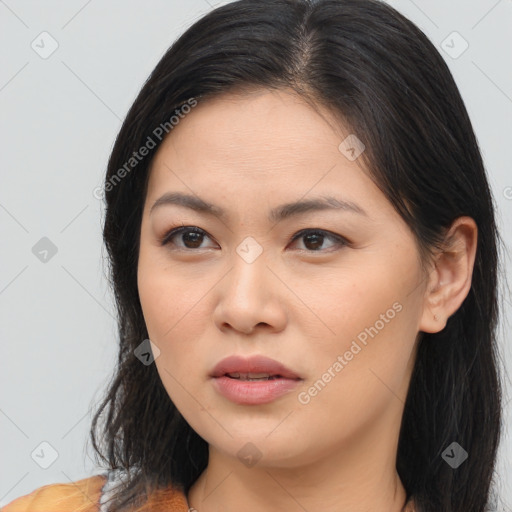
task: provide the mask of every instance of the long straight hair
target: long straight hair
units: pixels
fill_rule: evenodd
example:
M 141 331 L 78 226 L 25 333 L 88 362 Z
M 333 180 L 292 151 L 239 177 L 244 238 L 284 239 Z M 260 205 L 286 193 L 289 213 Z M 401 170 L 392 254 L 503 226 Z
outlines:
M 422 333 L 403 415 L 395 466 L 407 492 L 421 512 L 484 512 L 489 506 L 501 425 L 501 396 L 496 339 L 498 315 L 497 287 L 499 234 L 495 222 L 494 205 L 474 131 L 453 77 L 440 54 L 420 29 L 385 3 L 374 0 L 239 0 L 211 11 L 195 23 L 168 49 L 145 83 L 123 122 L 109 160 L 104 186 L 106 209 L 103 236 L 108 253 L 109 279 L 114 291 L 118 317 L 119 348 L 118 363 L 106 394 L 94 416 L 90 432 L 96 458 L 112 468 L 128 472 L 109 510 L 126 510 L 129 505 L 143 507 L 152 492 L 171 487 L 187 492 L 208 464 L 208 445 L 186 422 L 168 396 L 154 365 L 144 366 L 133 352 L 148 335 L 138 295 L 137 270 L 141 222 L 151 160 L 162 142 L 162 127 L 173 136 L 168 122 L 183 105 L 246 88 L 291 88 L 312 104 L 325 106 L 365 142 L 366 150 L 361 156 L 372 178 L 414 234 L 423 262 L 442 244 L 445 231 L 458 216 L 472 216 L 478 227 L 478 241 L 471 288 L 465 300 L 440 333 Z M 442 453 L 455 441 L 469 454 L 467 460 L 455 469 L 445 461 Z M 149 154 L 127 170 L 126 164 L 137 149 L 151 146 Z

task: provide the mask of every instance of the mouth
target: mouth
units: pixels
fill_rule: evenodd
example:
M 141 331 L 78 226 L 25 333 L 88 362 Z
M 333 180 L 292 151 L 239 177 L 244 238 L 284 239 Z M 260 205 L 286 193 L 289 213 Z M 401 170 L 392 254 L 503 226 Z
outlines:
M 222 396 L 239 405 L 260 405 L 269 403 L 293 391 L 303 379 L 296 373 L 277 361 L 261 355 L 255 355 L 249 358 L 233 355 L 222 360 L 216 365 L 210 375 L 214 387 Z

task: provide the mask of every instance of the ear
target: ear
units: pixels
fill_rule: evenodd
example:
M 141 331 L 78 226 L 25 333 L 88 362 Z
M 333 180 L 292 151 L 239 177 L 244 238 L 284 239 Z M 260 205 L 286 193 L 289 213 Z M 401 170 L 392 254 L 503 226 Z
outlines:
M 441 331 L 446 325 L 448 318 L 458 310 L 470 290 L 477 245 L 478 229 L 475 222 L 471 217 L 464 216 L 458 218 L 452 223 L 445 237 L 445 248 L 436 254 L 434 261 L 434 268 L 429 275 L 429 279 L 424 298 L 423 310 L 418 330 L 429 333 L 435 333 Z

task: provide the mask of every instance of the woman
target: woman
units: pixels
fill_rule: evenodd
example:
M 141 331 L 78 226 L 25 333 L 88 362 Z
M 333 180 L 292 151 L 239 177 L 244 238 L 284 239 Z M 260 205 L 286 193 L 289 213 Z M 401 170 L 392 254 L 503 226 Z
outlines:
M 420 30 L 386 4 L 371 0 L 241 0 L 211 11 L 179 38 L 157 65 L 127 115 L 112 152 L 105 182 L 106 215 L 104 233 L 118 309 L 120 344 L 118 371 L 92 423 L 93 447 L 111 472 L 67 485 L 48 485 L 8 505 L 5 511 L 37 510 L 216 510 L 275 511 L 280 510 L 462 512 L 487 511 L 500 431 L 500 387 L 496 361 L 498 235 L 489 185 L 468 115 L 451 75 L 441 56 Z M 105 410 L 101 445 L 97 443 L 98 422 Z

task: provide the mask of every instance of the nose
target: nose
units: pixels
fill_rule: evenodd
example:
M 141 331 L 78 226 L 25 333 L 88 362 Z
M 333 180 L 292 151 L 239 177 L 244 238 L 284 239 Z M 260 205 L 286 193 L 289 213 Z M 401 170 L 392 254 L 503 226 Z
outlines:
M 232 267 L 218 285 L 218 298 L 213 315 L 214 321 L 218 328 L 223 331 L 231 329 L 246 334 L 252 334 L 255 330 L 263 329 L 269 332 L 277 332 L 283 329 L 286 323 L 287 315 L 285 304 L 285 297 L 280 294 L 286 293 L 286 288 L 267 265 L 266 260 L 262 253 L 254 262 L 248 263 L 235 252 Z

